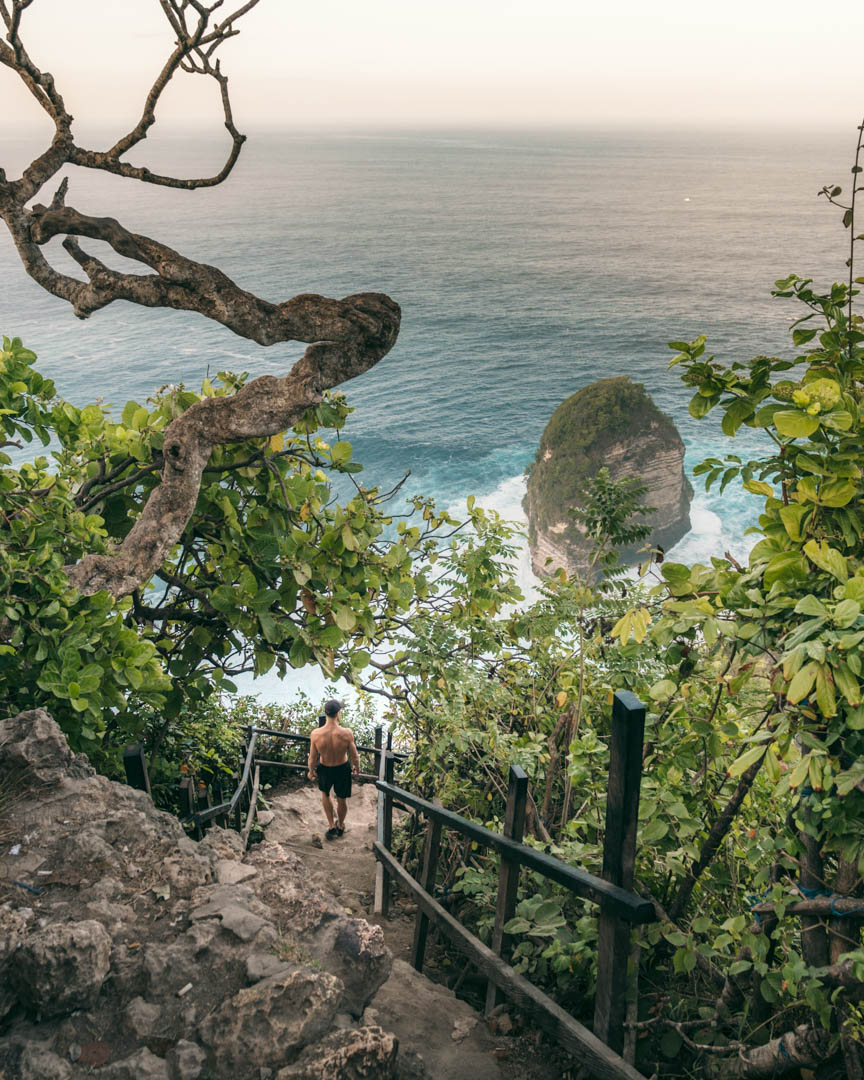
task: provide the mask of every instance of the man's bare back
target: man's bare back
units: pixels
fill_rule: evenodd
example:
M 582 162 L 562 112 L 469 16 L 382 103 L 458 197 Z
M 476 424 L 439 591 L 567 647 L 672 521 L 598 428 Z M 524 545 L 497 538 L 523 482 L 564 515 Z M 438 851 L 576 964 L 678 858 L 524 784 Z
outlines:
M 348 759 L 350 750 L 354 745 L 354 739 L 353 732 L 349 729 L 336 725 L 328 724 L 312 732 L 311 737 L 312 745 L 317 751 L 321 764 L 330 767 L 344 764 Z

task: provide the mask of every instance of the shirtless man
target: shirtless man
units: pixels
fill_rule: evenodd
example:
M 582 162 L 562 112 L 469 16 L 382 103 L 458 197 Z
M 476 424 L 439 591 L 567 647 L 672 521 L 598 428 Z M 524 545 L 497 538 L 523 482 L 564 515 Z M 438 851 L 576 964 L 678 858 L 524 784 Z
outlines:
M 322 794 L 322 803 L 329 827 L 326 833 L 327 840 L 341 837 L 344 833 L 344 824 L 347 812 L 347 799 L 351 797 L 352 767 L 354 776 L 359 773 L 360 762 L 352 730 L 339 726 L 342 703 L 332 698 L 324 705 L 325 723 L 311 734 L 308 768 L 309 780 L 317 780 L 318 787 Z M 331 788 L 335 789 L 337 812 L 335 820 L 330 795 Z

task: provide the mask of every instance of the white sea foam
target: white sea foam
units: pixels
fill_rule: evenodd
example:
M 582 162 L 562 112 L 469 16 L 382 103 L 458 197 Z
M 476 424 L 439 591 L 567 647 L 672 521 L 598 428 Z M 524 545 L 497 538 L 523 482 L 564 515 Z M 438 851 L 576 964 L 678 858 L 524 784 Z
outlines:
M 752 523 L 751 502 L 755 505 L 756 499 L 743 503 L 730 494 L 723 499 L 699 493 L 694 498 L 690 508 L 691 530 L 666 555 L 667 560 L 689 564 L 710 562 L 711 557 L 722 557 L 727 551 L 740 560 L 745 560 L 757 537 L 744 535 L 744 529 Z M 526 489 L 526 478 L 521 475 L 505 480 L 493 491 L 477 499 L 478 504 L 487 509 L 494 509 L 505 519 L 516 522 L 527 531 L 527 519 L 522 503 Z M 528 604 L 537 598 L 540 581 L 531 568 L 527 536 L 518 539 L 517 578 Z M 457 503 L 449 511 L 458 517 L 461 507 Z

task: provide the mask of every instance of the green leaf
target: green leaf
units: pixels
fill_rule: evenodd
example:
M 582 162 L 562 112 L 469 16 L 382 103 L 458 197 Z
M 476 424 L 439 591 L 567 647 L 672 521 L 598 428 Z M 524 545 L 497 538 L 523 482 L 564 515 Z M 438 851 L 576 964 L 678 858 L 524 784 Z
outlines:
M 858 601 L 850 599 L 845 599 L 836 605 L 833 616 L 833 621 L 839 628 L 844 629 L 852 625 L 861 614 L 861 606 Z
M 853 421 L 852 415 L 847 410 L 832 410 L 832 411 L 821 415 L 820 420 L 823 426 L 843 431 L 847 431 L 852 427 Z
M 343 635 L 338 626 L 326 626 L 317 636 L 317 642 L 327 648 L 336 648 L 343 642 Z
M 787 690 L 787 698 L 791 703 L 796 704 L 807 697 L 815 683 L 818 666 L 815 662 L 810 662 L 799 671 L 792 680 Z
M 641 839 L 643 843 L 653 843 L 661 839 L 668 833 L 669 829 L 668 822 L 661 818 L 655 818 L 646 825 L 641 834 Z
M 531 923 L 526 919 L 519 917 L 515 917 L 507 922 L 502 928 L 505 933 L 513 935 L 527 933 L 531 928 Z
M 805 578 L 807 574 L 807 566 L 805 561 L 797 551 L 784 551 L 771 558 L 766 566 L 763 579 L 765 587 L 768 588 L 778 580 L 793 581 Z
M 703 418 L 713 407 L 720 399 L 721 394 L 716 394 L 710 397 L 697 393 L 693 397 L 689 403 L 688 408 L 690 415 L 697 419 Z
M 840 553 L 825 542 L 810 540 L 803 547 L 804 552 L 815 565 L 831 574 L 840 581 L 845 583 L 849 576 L 847 561 Z
M 769 497 L 773 496 L 773 489 L 770 484 L 765 482 L 751 479 L 744 482 L 743 486 L 748 492 Z
M 282 639 L 282 635 L 274 618 L 270 615 L 265 613 L 258 614 L 258 620 L 263 634 L 266 640 L 272 644 L 279 644 Z
M 797 613 L 819 618 L 825 618 L 829 617 L 829 612 L 827 608 L 818 598 L 811 594 L 808 594 L 800 599 L 796 604 L 794 610 Z
M 342 631 L 349 632 L 354 629 L 357 620 L 353 611 L 347 607 L 340 607 L 333 610 L 333 617 L 336 624 Z
M 811 416 L 800 410 L 780 410 L 774 413 L 773 421 L 778 433 L 787 438 L 806 438 L 813 434 L 819 426 L 819 419 L 815 416 Z
M 739 757 L 730 767 L 728 771 L 730 776 L 734 777 L 740 775 L 744 772 L 760 758 L 765 752 L 765 746 L 759 745 L 749 750 Z
M 800 542 L 803 538 L 801 529 L 803 521 L 811 513 L 810 508 L 797 504 L 791 504 L 780 507 L 779 514 L 787 533 L 793 541 Z
M 651 698 L 656 701 L 667 700 L 673 696 L 677 690 L 676 683 L 668 679 L 664 679 L 655 683 L 648 691 Z
M 339 441 L 332 446 L 330 452 L 332 461 L 337 464 L 343 464 L 350 460 L 352 453 L 352 447 L 350 443 L 345 441 Z
M 789 786 L 796 789 L 804 781 L 808 773 L 811 753 L 806 753 L 801 759 L 789 775 Z
M 835 684 L 850 706 L 857 707 L 861 701 L 861 692 L 858 680 L 847 665 L 842 662 L 831 665 Z
M 306 584 L 312 577 L 312 571 L 311 566 L 307 563 L 303 563 L 293 568 L 293 575 L 297 583 L 302 586 Z
M 217 611 L 226 612 L 233 610 L 236 606 L 237 600 L 234 588 L 228 585 L 220 585 L 215 588 L 210 597 L 210 603 Z
M 836 700 L 834 690 L 834 682 L 829 668 L 824 664 L 820 664 L 817 669 L 816 680 L 816 697 L 818 706 L 823 716 L 829 718 L 836 715 Z

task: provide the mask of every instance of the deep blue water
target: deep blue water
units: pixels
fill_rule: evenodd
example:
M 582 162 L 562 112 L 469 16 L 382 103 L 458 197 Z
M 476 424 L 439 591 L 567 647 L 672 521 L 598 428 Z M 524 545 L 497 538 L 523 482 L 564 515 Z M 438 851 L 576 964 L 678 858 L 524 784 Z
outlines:
M 473 492 L 511 516 L 518 514 L 522 475 L 549 417 L 561 400 L 595 378 L 625 373 L 642 382 L 680 426 L 691 467 L 704 455 L 732 449 L 711 420 L 696 424 L 686 413 L 687 391 L 667 367 L 666 340 L 708 334 L 711 349 L 726 360 L 784 349 L 793 307 L 769 296 L 773 281 L 793 270 L 827 283 L 844 275 L 845 238 L 837 216 L 815 194 L 824 183 L 848 178 L 855 125 L 848 132 L 785 134 L 527 134 L 487 133 L 355 135 L 265 134 L 250 139 L 230 180 L 219 188 L 192 193 L 167 191 L 78 170 L 66 201 L 84 211 L 118 216 L 127 225 L 219 266 L 245 287 L 275 301 L 309 290 L 337 297 L 364 290 L 387 291 L 403 306 L 399 343 L 377 368 L 344 387 L 356 409 L 346 433 L 370 483 L 390 486 L 410 467 L 410 489 L 432 494 L 449 506 Z M 7 235 L 0 234 L 0 332 L 19 335 L 39 354 L 41 367 L 70 401 L 143 399 L 163 382 L 194 382 L 225 367 L 260 372 L 286 372 L 301 345 L 260 348 L 199 317 L 116 304 L 82 323 L 25 277 Z M 724 499 L 697 499 L 694 532 L 680 550 L 689 559 L 738 543 L 756 502 L 727 489 Z M 140 155 L 153 168 L 173 167 L 189 175 L 218 166 L 220 148 L 213 142 L 169 137 Z M 6 144 L 9 176 L 28 150 L 23 144 Z

